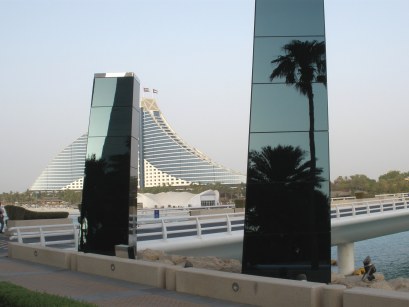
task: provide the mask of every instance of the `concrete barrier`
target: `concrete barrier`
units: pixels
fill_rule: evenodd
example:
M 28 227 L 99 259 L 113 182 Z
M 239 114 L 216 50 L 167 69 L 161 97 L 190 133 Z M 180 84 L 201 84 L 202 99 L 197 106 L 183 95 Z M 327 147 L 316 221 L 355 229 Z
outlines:
M 75 260 L 77 252 L 73 251 L 68 251 L 55 248 L 43 247 L 35 245 L 30 245 L 22 243 L 18 243 L 10 242 L 8 246 L 8 255 L 10 258 L 22 260 L 51 266 L 65 269 L 72 270 L 73 268 L 73 263 L 75 266 Z
M 405 307 L 409 306 L 409 294 L 406 292 L 393 291 L 380 289 L 366 288 L 362 288 L 359 287 L 350 289 L 344 291 L 343 298 L 343 307 Z
M 342 285 L 335 284 L 333 285 L 324 285 L 322 290 L 321 299 L 321 306 L 324 307 L 343 307 L 343 294 L 346 289 L 346 286 Z
M 8 256 L 12 258 L 47 265 L 69 270 L 108 277 L 194 295 L 209 297 L 233 302 L 261 306 L 304 307 L 409 307 L 409 293 L 396 291 L 368 288 L 357 288 L 347 289 L 342 285 L 328 285 L 310 282 L 289 280 L 193 268 L 189 268 L 153 262 L 78 252 L 40 246 L 9 242 Z
M 167 265 L 159 263 L 156 263 L 139 260 L 127 259 L 117 257 L 86 253 L 79 253 L 77 256 L 77 271 L 92 274 L 128 281 L 161 288 L 165 288 L 165 277 Z
M 292 307 L 296 306 L 311 307 L 321 307 L 321 295 L 324 284 L 280 279 L 248 275 L 216 271 L 212 271 L 201 269 L 189 268 L 182 270 L 176 271 L 176 290 L 180 292 L 209 297 L 240 303 L 250 304 L 260 306 L 269 306 Z

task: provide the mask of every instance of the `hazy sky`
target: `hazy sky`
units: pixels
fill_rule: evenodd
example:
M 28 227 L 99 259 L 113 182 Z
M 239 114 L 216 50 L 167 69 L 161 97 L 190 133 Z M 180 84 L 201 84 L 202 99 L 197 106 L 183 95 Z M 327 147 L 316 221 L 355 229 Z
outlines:
M 0 192 L 26 191 L 55 155 L 81 135 L 87 131 L 93 76 L 97 72 L 134 71 L 144 86 L 159 90 L 158 103 L 168 122 L 183 139 L 225 166 L 244 172 L 246 167 L 250 97 L 254 0 L 112 0 L 108 1 L 0 0 Z M 408 171 L 407 155 L 409 148 L 406 133 L 409 129 L 409 55 L 409 0 L 325 0 L 329 106 L 331 179 L 356 174 L 365 174 L 374 179 L 390 170 Z

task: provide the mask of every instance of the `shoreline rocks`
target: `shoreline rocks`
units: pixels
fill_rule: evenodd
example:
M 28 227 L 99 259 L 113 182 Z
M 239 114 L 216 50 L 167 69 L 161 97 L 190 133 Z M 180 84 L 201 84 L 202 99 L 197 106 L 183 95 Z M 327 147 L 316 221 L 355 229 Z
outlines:
M 159 262 L 172 265 L 177 265 L 185 267 L 191 267 L 207 269 L 220 271 L 237 273 L 241 273 L 241 261 L 234 259 L 229 259 L 221 258 L 213 256 L 200 256 L 196 257 L 188 256 L 172 255 L 168 255 L 161 251 L 146 249 L 147 250 L 137 251 L 137 259 L 148 261 Z
M 157 262 L 185 267 L 193 267 L 235 273 L 241 273 L 241 261 L 234 259 L 228 259 L 211 256 L 201 256 L 197 257 L 176 255 L 169 255 L 161 251 L 148 249 L 137 252 L 137 259 L 148 261 Z M 366 280 L 362 282 L 362 275 L 350 275 L 346 276 L 333 272 L 331 275 L 331 284 L 337 284 L 344 285 L 348 288 L 359 287 L 363 287 L 388 290 L 393 291 L 409 292 L 409 279 L 402 278 L 398 278 L 390 280 L 385 280 L 384 274 L 378 273 L 374 274 L 376 280 L 370 281 Z

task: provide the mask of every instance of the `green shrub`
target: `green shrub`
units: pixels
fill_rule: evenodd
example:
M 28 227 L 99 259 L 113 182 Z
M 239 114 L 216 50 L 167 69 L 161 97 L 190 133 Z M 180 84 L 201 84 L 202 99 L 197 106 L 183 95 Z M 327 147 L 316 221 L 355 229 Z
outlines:
M 73 300 L 69 298 L 65 297 L 32 291 L 8 282 L 0 282 L 0 306 L 5 307 L 36 307 L 59 306 L 71 306 L 76 307 L 95 306 L 94 304 L 77 301 Z
M 236 209 L 237 208 L 245 208 L 245 200 L 243 199 L 235 199 L 234 201 Z
M 50 219 L 67 218 L 69 214 L 68 212 L 59 211 L 47 212 L 43 212 L 31 211 L 19 206 L 10 205 L 6 205 L 5 209 L 7 213 L 8 219 L 13 220 L 23 220 L 46 219 Z

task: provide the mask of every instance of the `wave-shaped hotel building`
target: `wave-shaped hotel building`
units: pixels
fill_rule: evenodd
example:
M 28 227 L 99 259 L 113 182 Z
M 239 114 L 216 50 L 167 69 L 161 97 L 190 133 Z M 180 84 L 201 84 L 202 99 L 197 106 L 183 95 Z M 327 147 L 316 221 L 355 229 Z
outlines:
M 141 114 L 140 144 L 139 161 L 139 187 L 167 186 L 184 186 L 192 184 L 209 184 L 213 183 L 230 184 L 240 184 L 246 181 L 245 175 L 214 162 L 207 156 L 195 148 L 189 145 L 181 138 L 177 134 L 168 123 L 159 108 L 156 99 L 143 97 L 140 104 Z M 29 189 L 35 191 L 66 190 L 82 190 L 87 142 L 87 134 L 84 134 L 56 155 Z

